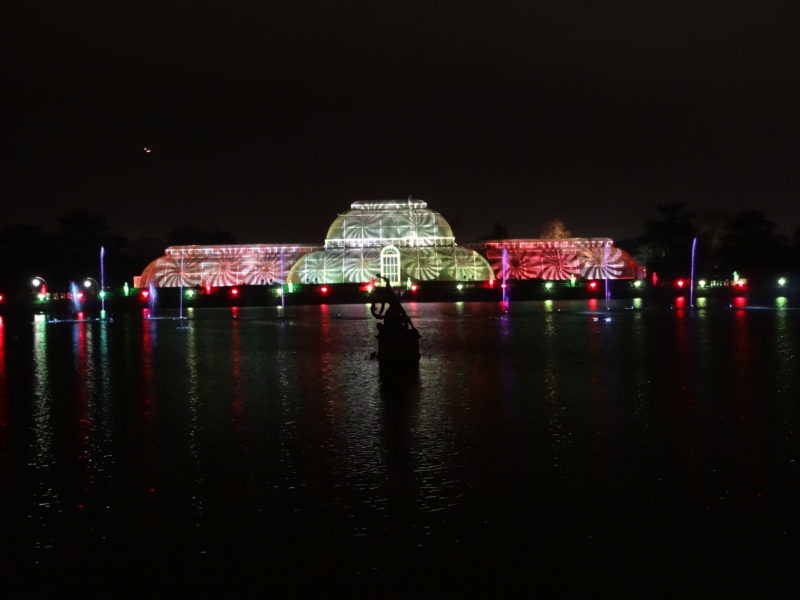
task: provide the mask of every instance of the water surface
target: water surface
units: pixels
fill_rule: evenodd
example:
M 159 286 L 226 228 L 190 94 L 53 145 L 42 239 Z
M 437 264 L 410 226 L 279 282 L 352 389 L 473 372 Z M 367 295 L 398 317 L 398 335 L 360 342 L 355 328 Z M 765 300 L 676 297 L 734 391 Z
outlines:
M 498 303 L 409 304 L 407 309 L 422 335 L 419 371 L 399 375 L 382 371 L 368 356 L 375 347 L 375 326 L 365 305 L 288 307 L 282 319 L 278 308 L 196 309 L 184 329 L 172 320 L 143 321 L 138 315 L 120 315 L 112 322 L 54 323 L 5 320 L 0 329 L 0 478 L 2 482 L 3 570 L 16 580 L 87 584 L 112 591 L 121 580 L 226 586 L 251 591 L 316 584 L 378 596 L 519 588 L 553 592 L 573 587 L 653 585 L 680 595 L 687 585 L 730 586 L 778 581 L 799 540 L 800 462 L 800 384 L 797 365 L 800 312 L 786 299 L 754 306 L 743 299 L 690 309 L 678 302 L 662 306 L 596 301 L 511 303 L 508 312 Z

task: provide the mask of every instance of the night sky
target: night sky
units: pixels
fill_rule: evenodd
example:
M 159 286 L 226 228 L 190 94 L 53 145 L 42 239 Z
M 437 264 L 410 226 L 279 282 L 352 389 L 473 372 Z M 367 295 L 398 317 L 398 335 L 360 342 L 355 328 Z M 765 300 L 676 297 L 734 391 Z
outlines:
M 2 53 L 4 113 L 0 227 L 21 221 L 51 227 L 57 215 L 73 207 L 106 214 L 114 231 L 131 236 L 161 236 L 178 224 L 230 231 L 242 242 L 321 242 L 332 219 L 355 200 L 418 197 L 444 214 L 463 243 L 487 234 L 500 221 L 514 237 L 536 237 L 546 220 L 559 216 L 575 235 L 623 238 L 640 233 L 655 204 L 687 200 L 692 211 L 761 209 L 787 233 L 800 222 L 796 201 L 800 190 L 800 2 L 665 2 L 403 2 L 157 2 L 71 2 L 59 8 L 26 2 L 31 13 L 7 19 Z

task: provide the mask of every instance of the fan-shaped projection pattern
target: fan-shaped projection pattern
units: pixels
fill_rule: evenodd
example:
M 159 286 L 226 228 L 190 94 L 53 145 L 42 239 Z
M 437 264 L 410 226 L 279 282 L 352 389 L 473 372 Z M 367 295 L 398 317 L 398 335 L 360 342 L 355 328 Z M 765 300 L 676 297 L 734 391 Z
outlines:
M 297 263 L 290 274 L 292 280 L 298 280 L 302 283 L 341 283 L 344 254 L 342 250 L 330 250 L 313 252 L 301 258 Z
M 282 282 L 284 278 L 281 268 L 281 259 L 278 254 L 266 253 L 258 255 L 244 256 L 241 262 L 240 272 L 243 283 L 251 285 L 260 285 L 271 284 L 277 281 Z
M 409 213 L 398 229 L 400 237 L 413 237 L 425 239 L 435 237 L 438 231 L 437 226 L 436 217 L 433 212 L 418 212 L 414 211 Z
M 195 259 L 180 259 L 169 256 L 165 256 L 156 261 L 153 276 L 154 284 L 158 287 L 169 287 L 192 286 L 199 285 L 200 277 L 198 261 Z
M 538 257 L 534 258 L 534 264 L 537 260 L 541 265 L 541 269 L 538 275 L 540 278 L 548 280 L 567 280 L 572 275 L 578 276 L 580 271 L 580 264 L 578 252 L 570 249 L 556 248 L 545 248 L 540 251 Z
M 625 264 L 622 251 L 617 248 L 606 246 L 596 246 L 598 247 L 585 248 L 581 253 L 580 259 L 581 263 L 580 273 L 582 277 L 589 279 L 617 279 L 622 275 Z
M 344 259 L 343 276 L 344 281 L 354 283 L 367 282 L 371 280 L 375 274 L 380 272 L 380 257 L 379 250 L 375 249 L 363 249 L 359 250 L 351 250 L 347 252 Z
M 442 249 L 441 254 L 444 265 L 443 273 L 448 279 L 452 279 L 458 281 L 468 281 L 487 280 L 493 278 L 492 270 L 486 260 L 476 252 L 462 247 L 454 247 L 452 251 Z
M 239 281 L 238 262 L 229 257 L 214 257 L 202 261 L 200 284 L 213 286 L 215 287 L 236 285 Z
M 542 266 L 540 253 L 535 250 L 529 250 L 524 248 L 514 247 L 506 247 L 506 254 L 505 265 L 503 263 L 503 251 L 502 247 L 495 248 L 487 248 L 487 256 L 497 277 L 503 279 L 504 266 L 505 268 L 505 278 L 522 280 L 536 278 L 542 270 Z
M 418 248 L 405 249 L 401 254 L 401 261 L 402 273 L 404 277 L 410 277 L 414 280 L 423 281 L 436 280 L 442 268 L 442 261 L 439 253 L 436 248 L 426 247 Z
M 383 228 L 381 214 L 367 213 L 365 214 L 351 214 L 341 218 L 341 228 L 339 232 L 343 238 L 348 240 L 371 239 L 381 238 Z

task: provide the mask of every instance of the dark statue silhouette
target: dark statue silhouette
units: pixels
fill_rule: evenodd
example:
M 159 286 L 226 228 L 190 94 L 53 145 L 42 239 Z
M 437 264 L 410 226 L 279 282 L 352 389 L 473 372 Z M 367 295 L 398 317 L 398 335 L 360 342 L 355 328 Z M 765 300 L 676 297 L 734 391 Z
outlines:
M 420 357 L 419 348 L 419 342 L 420 334 L 414 326 L 394 292 L 387 278 L 377 275 L 376 279 L 382 279 L 386 282 L 386 286 L 375 286 L 375 298 L 371 307 L 371 314 L 380 321 L 377 325 L 378 333 L 378 347 L 377 358 L 382 363 L 401 363 L 418 362 Z

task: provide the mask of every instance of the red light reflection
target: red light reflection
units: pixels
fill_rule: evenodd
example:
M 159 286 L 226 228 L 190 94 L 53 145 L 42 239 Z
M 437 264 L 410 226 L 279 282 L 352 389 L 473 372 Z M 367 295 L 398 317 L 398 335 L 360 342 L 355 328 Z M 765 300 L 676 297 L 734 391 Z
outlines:
M 7 409 L 6 386 L 4 346 L 4 326 L 2 317 L 0 315 L 0 456 L 5 456 L 6 452 L 6 444 L 8 437 L 6 434 L 7 422 Z

